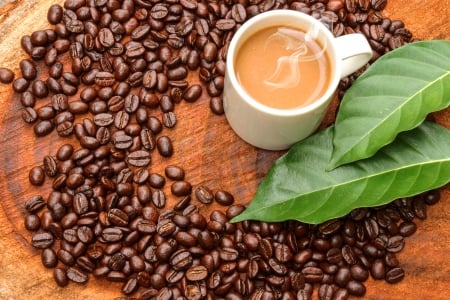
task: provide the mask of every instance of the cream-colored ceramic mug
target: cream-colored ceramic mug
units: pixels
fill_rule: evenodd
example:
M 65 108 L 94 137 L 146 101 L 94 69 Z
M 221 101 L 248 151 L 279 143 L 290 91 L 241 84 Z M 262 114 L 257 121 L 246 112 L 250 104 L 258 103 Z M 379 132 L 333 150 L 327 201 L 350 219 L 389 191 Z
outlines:
M 226 71 L 223 95 L 225 115 L 230 125 L 237 135 L 250 144 L 256 147 L 269 150 L 280 150 L 289 148 L 290 146 L 312 134 L 320 124 L 333 97 L 340 80 L 354 72 L 366 64 L 372 56 L 372 50 L 365 37 L 361 34 L 350 34 L 335 38 L 326 26 L 316 19 L 306 14 L 291 10 L 275 10 L 273 11 L 265 12 L 251 18 L 238 29 L 230 43 L 227 55 Z M 308 105 L 290 109 L 278 109 L 264 105 L 251 97 L 241 85 L 236 75 L 235 63 L 237 55 L 244 41 L 256 32 L 271 26 L 285 26 L 301 28 L 308 32 L 314 32 L 315 39 L 320 43 L 327 46 L 325 50 L 328 54 L 331 66 L 331 75 L 328 88 L 320 97 Z

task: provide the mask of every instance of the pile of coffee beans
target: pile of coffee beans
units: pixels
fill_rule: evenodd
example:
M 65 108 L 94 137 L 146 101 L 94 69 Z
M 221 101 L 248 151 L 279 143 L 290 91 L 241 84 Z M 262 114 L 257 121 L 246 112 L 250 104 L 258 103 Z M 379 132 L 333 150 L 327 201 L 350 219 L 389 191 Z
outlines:
M 61 137 L 76 136 L 77 146 L 68 143 L 43 158 L 42 164 L 29 170 L 29 182 L 37 187 L 50 182 L 53 191 L 46 197 L 36 195 L 27 200 L 25 226 L 32 233 L 31 244 L 41 251 L 43 266 L 54 269 L 54 279 L 59 286 L 66 286 L 69 282 L 86 283 L 91 275 L 122 284 L 123 298 L 136 299 L 311 299 L 315 288 L 320 299 L 347 299 L 349 295 L 363 296 L 366 290 L 364 282 L 370 277 L 395 284 L 406 276 L 395 255 L 405 246 L 405 238 L 416 231 L 415 218 L 426 219 L 426 207 L 439 201 L 439 192 L 433 191 L 411 198 L 400 199 L 384 207 L 355 210 L 345 217 L 317 225 L 309 225 L 294 221 L 275 223 L 249 221 L 233 224 L 228 221 L 245 208 L 235 202 L 232 193 L 188 182 L 182 166 L 167 165 L 163 174 L 151 173 L 152 155 L 170 157 L 175 153 L 169 133 L 178 123 L 174 108 L 182 101 L 190 103 L 207 98 L 212 112 L 223 115 L 222 94 L 227 49 L 234 32 L 248 19 L 266 10 L 289 9 L 301 11 L 323 21 L 336 36 L 357 32 L 365 34 L 373 49 L 373 61 L 385 53 L 411 41 L 411 34 L 402 23 L 382 16 L 387 0 L 237 0 L 198 1 L 194 0 L 66 0 L 63 6 L 53 5 L 49 8 L 47 18 L 52 28 L 36 31 L 21 38 L 21 46 L 29 57 L 20 62 L 21 77 L 15 78 L 10 69 L 0 68 L 0 83 L 11 83 L 23 106 L 22 119 L 33 127 L 36 136 L 42 137 L 54 132 Z M 341 95 L 356 77 L 359 73 L 343 80 L 340 85 Z M 168 197 L 177 197 L 177 203 L 169 208 Z M 208 209 L 208 214 L 201 210 L 211 204 L 224 209 Z M 169 184 L 171 196 L 164 192 Z

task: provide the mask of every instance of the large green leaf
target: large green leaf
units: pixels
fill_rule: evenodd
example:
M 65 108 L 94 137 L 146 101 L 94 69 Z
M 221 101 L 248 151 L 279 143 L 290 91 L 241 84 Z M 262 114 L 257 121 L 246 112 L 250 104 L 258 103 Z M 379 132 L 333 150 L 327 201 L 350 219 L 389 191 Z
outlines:
M 314 224 L 345 215 L 355 208 L 377 206 L 385 204 L 398 198 L 410 196 L 442 186 L 450 180 L 450 130 L 428 121 L 415 129 L 400 134 L 393 143 L 381 149 L 373 157 L 343 166 L 328 172 L 324 169 L 331 155 L 333 128 L 328 128 L 295 145 L 284 155 L 276 161 L 259 187 L 255 196 L 245 211 L 231 220 L 235 222 L 249 219 L 265 221 L 281 221 L 291 219 Z
M 339 109 L 335 122 L 334 147 L 333 153 L 327 169 L 332 169 L 343 164 L 372 156 L 377 151 L 394 140 L 398 133 L 412 129 L 419 125 L 429 113 L 446 108 L 450 103 L 450 41 L 439 40 L 418 42 L 406 45 L 383 56 L 378 60 L 354 82 L 351 88 L 346 92 Z

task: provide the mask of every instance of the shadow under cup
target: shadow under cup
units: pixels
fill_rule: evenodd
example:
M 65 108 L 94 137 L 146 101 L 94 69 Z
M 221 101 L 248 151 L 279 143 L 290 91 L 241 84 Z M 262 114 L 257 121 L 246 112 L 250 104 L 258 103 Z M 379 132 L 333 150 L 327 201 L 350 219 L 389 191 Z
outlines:
M 315 131 L 320 124 L 332 99 L 341 77 L 342 63 L 336 52 L 334 44 L 335 39 L 329 30 L 319 21 L 308 15 L 297 11 L 285 10 L 278 10 L 262 13 L 252 18 L 242 25 L 235 34 L 230 44 L 228 52 L 223 96 L 225 114 L 230 125 L 237 135 L 250 144 L 256 147 L 268 150 L 280 150 L 287 149 L 296 142 L 305 138 Z M 310 34 L 314 40 L 325 47 L 325 51 L 330 63 L 328 81 L 328 87 L 317 99 L 309 104 L 290 109 L 280 109 L 267 106 L 253 99 L 240 84 L 236 74 L 235 62 L 240 48 L 250 36 L 263 29 L 276 26 L 291 27 Z

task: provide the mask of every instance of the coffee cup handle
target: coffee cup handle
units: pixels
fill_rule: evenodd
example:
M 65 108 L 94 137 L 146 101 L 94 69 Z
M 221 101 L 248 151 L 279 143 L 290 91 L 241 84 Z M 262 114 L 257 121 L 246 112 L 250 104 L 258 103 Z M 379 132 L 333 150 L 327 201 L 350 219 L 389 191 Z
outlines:
M 373 53 L 371 48 L 367 40 L 364 35 L 357 33 L 340 36 L 335 39 L 335 46 L 337 51 L 338 57 L 340 57 L 342 61 L 342 68 L 341 79 L 351 74 L 359 69 L 369 62 L 372 57 Z

